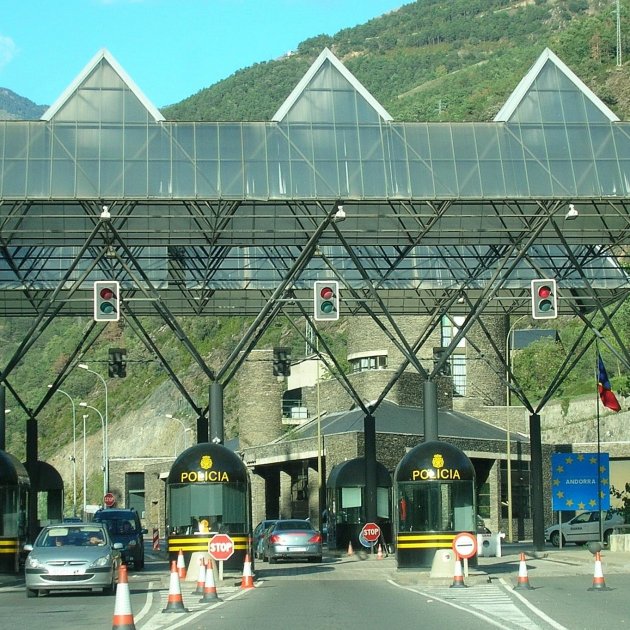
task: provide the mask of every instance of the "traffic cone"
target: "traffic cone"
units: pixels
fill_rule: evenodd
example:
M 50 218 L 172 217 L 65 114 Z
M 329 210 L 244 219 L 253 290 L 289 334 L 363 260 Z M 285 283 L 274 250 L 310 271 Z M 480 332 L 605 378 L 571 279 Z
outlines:
M 520 554 L 519 570 L 517 582 L 515 589 L 518 590 L 524 589 L 531 590 L 533 589 L 529 582 L 526 562 L 525 555 L 522 551 Z
M 195 590 L 194 589 L 193 594 L 203 594 L 206 578 L 206 564 L 203 558 L 199 558 L 199 568 L 198 577 Z
M 182 548 L 180 548 L 177 559 L 177 570 L 180 580 L 185 580 L 187 573 L 185 561 Z
M 461 560 L 458 554 L 456 554 L 456 558 L 454 572 L 453 581 L 450 588 L 466 588 L 463 575 L 462 568 Z
M 379 544 L 378 547 L 377 556 L 377 560 L 383 560 L 383 554 L 381 544 Z
M 127 569 L 126 565 L 121 564 L 118 570 L 118 584 L 116 590 L 115 608 L 112 629 L 115 630 L 135 630 L 135 624 L 133 614 L 131 609 L 129 585 L 128 584 Z
M 244 568 L 243 572 L 241 585 L 241 589 L 250 589 L 254 588 L 253 578 L 251 566 L 251 562 L 248 554 L 246 554 L 244 564 Z
M 596 552 L 595 557 L 594 574 L 592 586 L 587 590 L 592 591 L 600 591 L 613 590 L 606 587 L 606 586 L 602 570 L 600 552 Z
M 348 556 L 350 556 L 354 555 L 354 553 L 351 541 L 349 541 L 347 553 Z
M 214 572 L 212 564 L 212 559 L 210 559 L 205 572 L 205 583 L 203 591 L 203 597 L 198 601 L 201 603 L 205 603 L 213 601 L 223 601 L 218 596 L 214 578 Z
M 172 561 L 171 568 L 169 590 L 167 602 L 167 606 L 161 612 L 166 613 L 175 612 L 173 613 L 189 612 L 184 606 L 181 591 L 178 570 L 176 561 Z

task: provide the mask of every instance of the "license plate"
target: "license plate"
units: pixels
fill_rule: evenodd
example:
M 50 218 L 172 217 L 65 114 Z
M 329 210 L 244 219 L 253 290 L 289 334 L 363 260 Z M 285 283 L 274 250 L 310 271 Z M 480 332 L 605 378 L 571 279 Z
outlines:
M 85 568 L 79 567 L 59 567 L 50 572 L 54 575 L 79 575 L 85 573 Z
M 304 547 L 291 547 L 290 546 L 289 551 L 300 552 L 306 552 L 308 548 Z

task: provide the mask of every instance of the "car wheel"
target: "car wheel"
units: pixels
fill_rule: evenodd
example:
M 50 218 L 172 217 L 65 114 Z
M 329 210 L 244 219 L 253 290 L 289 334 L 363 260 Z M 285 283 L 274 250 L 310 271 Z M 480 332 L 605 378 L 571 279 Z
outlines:
M 112 577 L 112 583 L 108 586 L 103 588 L 103 591 L 102 591 L 104 595 L 109 596 L 114 595 L 116 590 L 116 585 L 114 580 Z
M 608 545 L 609 543 L 610 537 L 612 533 L 612 530 L 606 530 L 603 535 L 603 542 Z
M 34 589 L 26 588 L 26 597 L 29 598 L 34 598 L 38 597 L 39 593 L 37 589 Z
M 309 562 L 314 562 L 321 563 L 322 561 L 322 556 L 313 556 L 315 557 L 310 557 L 308 558 Z
M 138 570 L 142 570 L 144 567 L 145 561 L 144 563 L 144 558 L 143 556 L 136 561 L 134 561 L 134 569 Z
M 269 556 L 269 564 L 276 564 L 277 562 L 277 558 Z
M 555 547 L 559 547 L 560 541 L 560 535 L 558 531 L 554 531 L 550 536 L 550 540 L 551 544 Z M 562 541 L 564 546 L 565 542 L 565 540 L 564 535 Z

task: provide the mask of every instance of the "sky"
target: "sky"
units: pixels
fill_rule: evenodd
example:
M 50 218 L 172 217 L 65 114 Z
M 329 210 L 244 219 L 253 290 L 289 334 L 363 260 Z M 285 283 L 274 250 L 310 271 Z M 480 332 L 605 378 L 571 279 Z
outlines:
M 178 102 L 246 67 L 274 59 L 296 48 L 303 40 L 323 34 L 333 35 L 345 28 L 355 26 L 399 7 L 412 0 L 56 0 L 12 0 L 0 19 L 0 87 L 6 88 L 41 105 L 51 105 L 101 48 L 106 48 L 154 105 L 161 107 Z

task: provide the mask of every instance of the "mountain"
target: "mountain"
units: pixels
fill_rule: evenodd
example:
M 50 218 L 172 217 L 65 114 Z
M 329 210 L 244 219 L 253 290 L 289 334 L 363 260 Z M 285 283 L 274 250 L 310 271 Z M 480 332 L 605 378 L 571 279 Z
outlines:
M 178 103 L 161 109 L 168 120 L 254 121 L 270 119 L 324 47 L 328 47 L 364 85 L 397 121 L 490 121 L 545 47 L 549 47 L 622 119 L 630 118 L 630 67 L 626 64 L 617 67 L 615 3 L 593 0 L 419 0 L 356 27 L 345 29 L 332 36 L 320 35 L 302 42 L 295 51 L 281 58 L 246 68 Z M 630 0 L 622 0 L 622 20 L 628 13 Z M 622 59 L 630 53 L 630 42 L 625 40 Z
M 39 119 L 46 110 L 47 106 L 36 104 L 27 98 L 23 97 L 8 89 L 0 87 L 0 120 L 10 120 L 14 119 L 23 120 Z

